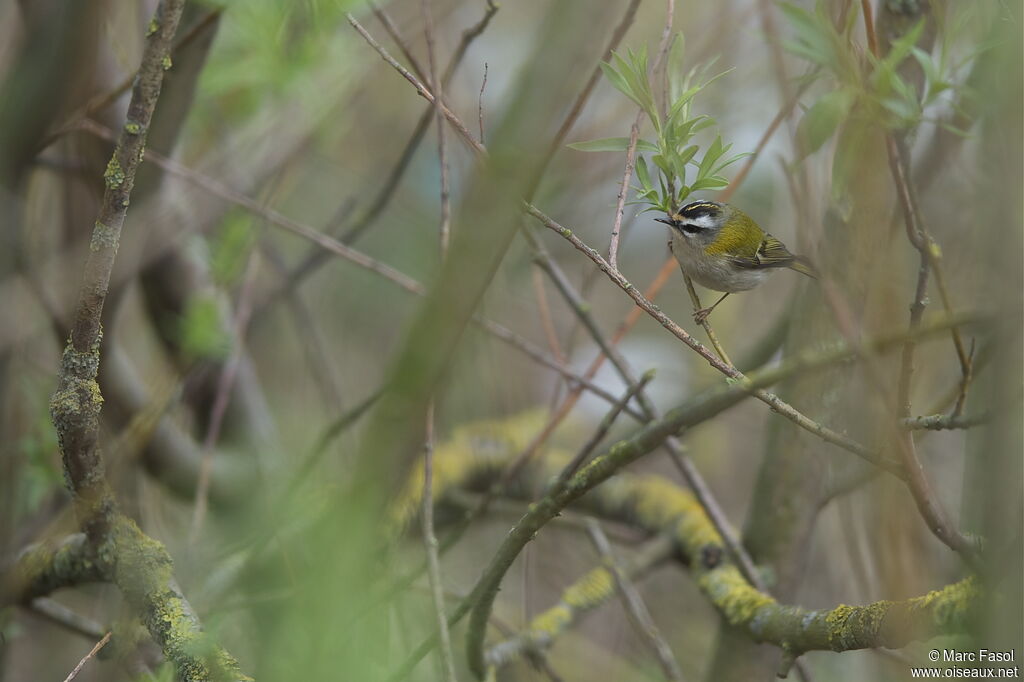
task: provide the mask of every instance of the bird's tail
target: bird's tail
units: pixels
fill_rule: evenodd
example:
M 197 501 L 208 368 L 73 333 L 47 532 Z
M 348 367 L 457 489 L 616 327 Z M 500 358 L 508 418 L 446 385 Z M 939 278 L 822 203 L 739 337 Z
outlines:
M 818 279 L 818 272 L 816 269 L 808 259 L 802 256 L 793 256 L 792 260 L 788 265 L 789 268 L 814 279 Z

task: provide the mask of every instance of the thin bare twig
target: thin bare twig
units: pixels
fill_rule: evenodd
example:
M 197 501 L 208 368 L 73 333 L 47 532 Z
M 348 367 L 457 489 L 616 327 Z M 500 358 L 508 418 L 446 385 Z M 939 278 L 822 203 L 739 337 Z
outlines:
M 741 381 L 745 379 L 744 375 L 734 368 L 726 364 L 713 352 L 701 344 L 648 300 L 618 272 L 612 269 L 602 256 L 584 243 L 569 230 L 563 227 L 531 205 L 527 211 L 546 227 L 560 235 L 590 259 L 641 308 L 681 341 L 699 354 L 713 367 L 731 379 Z M 775 411 L 820 438 L 877 465 L 885 466 L 880 455 L 851 439 L 807 417 L 774 394 L 762 389 L 754 389 L 751 394 L 767 404 Z
M 755 585 L 760 585 L 760 579 L 751 561 L 696 468 L 682 454 L 682 449 L 677 440 L 670 437 L 665 442 L 675 464 L 688 480 L 749 579 Z M 623 359 L 614 349 L 614 344 L 606 341 L 587 309 L 540 243 L 527 228 L 522 231 L 539 265 L 548 272 L 559 289 L 602 350 L 602 356 L 610 359 L 629 386 L 636 383 Z M 811 420 L 768 391 L 758 390 L 755 395 L 802 427 L 815 433 L 824 439 L 878 464 L 882 462 L 880 457 L 852 440 Z M 597 253 L 595 263 L 639 304 L 638 296 L 647 304 L 646 310 L 679 338 L 703 355 L 714 366 L 735 379 L 744 376 L 715 357 L 642 296 L 616 271 L 612 271 Z M 433 101 L 427 89 L 397 63 L 350 15 L 349 21 L 371 46 L 427 99 Z M 532 442 L 526 453 L 527 459 L 572 407 L 568 401 L 556 413 L 543 433 Z M 467 143 L 485 157 L 487 149 L 473 140 L 465 126 L 455 115 L 445 109 L 445 115 Z M 567 230 L 546 225 L 568 238 L 578 248 L 589 249 Z M 654 418 L 656 411 L 640 392 L 639 397 L 647 419 Z M 526 207 L 536 218 L 539 211 L 527 202 Z M 881 463 L 891 472 L 896 473 L 891 464 Z M 619 330 L 623 336 L 629 326 L 623 325 Z M 577 100 L 582 109 L 583 98 Z
M 413 54 L 408 44 L 401 35 L 397 27 L 386 12 L 371 0 L 368 3 L 374 15 L 380 22 L 389 36 L 398 47 L 419 79 L 426 82 L 432 81 L 425 72 Z
M 724 363 L 731 365 L 733 364 L 724 348 L 718 339 L 706 316 L 699 323 L 705 331 L 709 340 Z M 685 284 L 695 312 L 702 309 L 702 305 L 691 279 L 679 266 L 683 275 Z
M 110 640 L 112 636 L 112 632 L 107 632 L 79 662 L 72 670 L 65 679 L 64 682 L 71 682 L 76 678 L 87 662 L 95 656 Z
M 554 155 L 561 147 L 572 127 L 579 117 L 594 88 L 598 82 L 602 74 L 600 63 L 608 60 L 634 22 L 640 0 L 630 0 L 625 12 L 620 22 L 613 31 L 608 43 L 593 71 L 574 101 L 561 125 L 553 138 L 534 184 L 527 196 L 531 199 L 539 183 L 544 170 L 549 164 Z
M 621 228 L 626 198 L 629 190 L 629 183 L 633 175 L 640 126 L 645 116 L 645 110 L 641 105 L 638 109 L 632 125 L 626 152 L 625 166 L 618 194 L 613 224 L 608 249 L 608 261 L 613 269 L 619 267 L 617 262 Z M 666 7 L 666 19 L 661 39 L 656 57 L 650 68 L 649 75 L 656 75 L 666 56 L 671 43 L 675 4 L 674 0 L 667 0 Z M 662 115 L 665 114 L 665 101 L 663 97 Z
M 434 529 L 433 470 L 434 434 L 434 401 L 428 404 L 426 420 L 426 432 L 424 448 L 424 483 L 421 510 L 421 527 L 423 539 L 426 550 L 428 579 L 437 623 L 437 630 L 439 637 L 439 648 L 443 678 L 447 682 L 453 682 L 457 679 L 455 671 L 450 635 L 446 617 L 437 539 Z
M 642 106 L 636 115 L 632 125 L 626 153 L 625 167 L 617 198 L 614 219 L 608 247 L 608 260 L 612 268 L 618 269 L 617 261 L 621 227 L 625 204 L 629 188 L 629 184 L 634 172 L 636 147 L 639 139 L 639 129 L 645 113 Z
M 447 626 L 437 539 L 434 527 L 433 500 L 434 403 L 432 398 L 427 406 L 426 425 L 426 437 L 424 449 L 424 480 L 422 498 L 421 524 L 427 559 L 428 573 L 439 636 L 439 648 L 443 678 L 447 682 L 453 682 L 457 679 L 449 632 Z M 434 103 L 440 171 L 440 247 L 442 264 L 446 258 L 449 249 L 450 226 L 449 179 L 445 135 L 445 121 L 440 109 L 444 100 L 442 81 L 438 76 L 435 48 L 434 27 L 430 4 L 431 0 L 422 0 L 421 4 L 427 48 L 430 81 L 435 97 Z
M 588 535 L 602 560 L 611 572 L 613 576 L 627 612 L 636 630 L 651 646 L 665 675 L 666 679 L 679 682 L 684 679 L 678 664 L 670 647 L 660 632 L 638 590 L 626 574 L 613 552 L 609 541 L 599 523 L 590 517 L 587 521 Z
M 483 98 L 487 82 L 488 70 L 488 65 L 485 61 L 484 68 L 483 77 L 479 93 L 478 104 L 479 136 L 479 140 L 481 144 L 485 144 L 484 127 Z
M 599 424 L 597 428 L 585 444 L 566 465 L 559 475 L 554 486 L 558 487 L 565 484 L 586 460 L 607 434 L 625 405 L 649 383 L 654 377 L 654 370 L 649 370 L 643 374 L 639 382 L 628 388 L 619 401 L 612 407 Z
M 961 416 L 938 414 L 926 416 L 906 417 L 901 420 L 901 425 L 905 428 L 911 430 L 946 430 L 969 429 L 987 423 L 991 418 L 991 413 L 984 412 L 979 414 L 967 416 Z
M 31 601 L 28 607 L 36 614 L 75 633 L 94 640 L 101 638 L 106 631 L 105 627 L 100 623 L 90 618 L 83 616 L 64 605 L 48 597 L 37 597 Z
M 549 347 L 555 358 L 560 362 L 566 362 L 566 357 L 562 349 L 553 321 L 546 291 L 540 270 L 534 266 L 531 278 L 540 318 L 542 328 Z
M 434 96 L 421 80 L 417 78 L 398 62 L 379 44 L 351 14 L 347 13 L 346 18 L 353 27 L 376 52 L 393 68 L 415 88 L 418 94 L 429 102 L 433 104 L 435 100 Z M 470 148 L 479 154 L 486 155 L 486 149 L 470 132 L 458 117 L 442 102 L 438 106 L 444 116 L 451 124 Z
M 555 637 L 565 631 L 585 615 L 605 603 L 609 594 L 604 590 L 598 590 L 599 594 L 592 594 L 587 590 L 587 596 L 582 600 L 568 597 L 576 592 L 583 592 L 579 588 L 590 583 L 599 575 L 610 573 L 610 569 L 603 566 L 589 570 L 563 592 L 558 602 L 517 633 L 506 634 L 506 639 L 491 646 L 486 652 L 485 660 L 500 668 L 514 661 L 517 657 L 541 654 L 556 641 Z M 679 550 L 670 534 L 661 533 L 646 541 L 633 552 L 621 568 L 626 578 L 631 581 L 639 579 L 672 557 Z M 535 629 L 534 624 L 544 623 L 546 616 L 558 613 L 558 626 Z M 581 530 L 587 530 L 589 518 L 584 516 L 580 521 Z

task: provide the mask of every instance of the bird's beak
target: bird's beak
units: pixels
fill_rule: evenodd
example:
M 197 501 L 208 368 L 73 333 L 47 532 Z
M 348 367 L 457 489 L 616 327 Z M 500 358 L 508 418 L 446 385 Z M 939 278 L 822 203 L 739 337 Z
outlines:
M 674 226 L 674 225 L 673 221 L 665 219 L 659 218 L 655 218 L 655 221 L 660 222 L 666 224 L 670 226 Z

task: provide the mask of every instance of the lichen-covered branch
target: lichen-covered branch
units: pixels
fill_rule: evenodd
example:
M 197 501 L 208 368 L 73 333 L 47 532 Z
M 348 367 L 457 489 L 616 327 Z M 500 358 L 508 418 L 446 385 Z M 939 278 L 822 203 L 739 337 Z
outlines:
M 26 548 L 18 558 L 16 564 L 7 571 L 0 596 L 0 606 L 15 603 L 25 604 L 35 598 L 47 595 L 61 588 L 105 580 L 105 573 L 95 550 L 83 533 L 76 533 L 65 538 L 58 543 L 39 543 Z
M 203 632 L 198 618 L 173 578 L 171 558 L 162 544 L 145 535 L 134 522 L 122 515 L 117 515 L 98 553 L 104 563 L 112 567 L 108 578 L 116 584 L 133 610 L 140 618 L 166 658 L 174 664 L 181 679 L 187 682 L 205 682 L 209 680 L 252 680 L 239 670 L 237 661 Z
M 148 31 L 140 67 L 133 87 L 126 120 L 104 175 L 105 190 L 99 215 L 94 227 L 70 337 L 61 362 L 57 389 L 51 400 L 50 411 L 57 433 L 67 481 L 86 532 L 95 538 L 103 534 L 107 517 L 113 513 L 114 503 L 105 481 L 103 464 L 97 444 L 98 420 L 102 399 L 96 379 L 98 370 L 102 312 L 136 173 L 142 159 L 147 132 L 159 95 L 165 70 L 170 67 L 170 51 L 184 5 L 184 0 L 165 0 L 159 4 Z
M 649 444 L 643 435 L 651 436 L 649 427 L 633 438 L 619 443 L 572 479 L 571 490 L 556 499 L 546 498 L 533 506 L 508 537 L 521 539 L 527 528 L 538 529 L 543 518 L 571 496 L 587 511 L 611 519 L 628 522 L 653 534 L 666 534 L 696 580 L 701 591 L 730 624 L 743 630 L 753 639 L 782 647 L 793 656 L 812 650 L 842 651 L 876 647 L 898 648 L 915 639 L 966 631 L 973 607 L 979 602 L 981 587 L 973 577 L 918 597 L 902 601 L 882 601 L 864 606 L 839 605 L 831 609 L 809 610 L 782 604 L 751 586 L 729 557 L 719 534 L 693 495 L 660 476 L 608 472 L 608 462 L 630 457 L 630 453 Z M 539 615 L 524 632 L 490 650 L 479 668 L 504 665 L 534 646 L 546 647 L 573 622 L 575 617 L 615 593 L 613 576 L 600 568 L 584 575 L 553 608 Z M 500 461 L 516 456 L 514 448 L 499 453 L 488 447 L 483 454 L 470 448 L 440 446 L 435 465 L 450 474 L 437 482 L 435 493 L 439 501 L 452 487 L 483 486 L 501 470 Z M 527 491 L 541 482 L 550 482 L 569 457 L 564 453 L 550 452 L 525 470 L 512 490 Z M 511 442 L 523 425 L 511 424 L 505 433 Z M 419 478 L 414 474 L 406 490 L 415 495 Z M 468 438 L 474 430 L 466 427 L 461 437 Z M 491 421 L 485 431 L 494 431 L 498 425 Z M 509 549 L 504 546 L 498 556 L 507 556 Z M 413 500 L 404 500 L 402 507 L 408 509 Z M 604 482 L 597 487 L 591 485 L 596 478 Z
M 821 361 L 824 356 L 819 356 L 818 361 L 808 364 L 798 361 L 777 369 L 753 373 L 740 381 L 735 381 L 707 390 L 641 429 L 631 437 L 616 443 L 573 476 L 562 489 L 553 492 L 536 502 L 509 533 L 474 588 L 471 598 L 475 603 L 472 609 L 467 640 L 467 649 L 470 668 L 479 677 L 483 677 L 485 670 L 483 645 L 488 619 L 502 579 L 518 555 L 535 534 L 564 508 L 632 462 L 661 445 L 668 438 L 727 409 L 748 395 L 789 375 L 832 363 Z M 873 456 L 875 463 L 900 475 L 899 467 Z M 743 584 L 748 585 L 737 570 L 736 575 Z M 749 585 L 751 591 L 762 594 Z
M 594 610 L 614 597 L 616 592 L 615 578 L 608 566 L 600 565 L 588 571 L 563 591 L 557 603 L 534 617 L 524 629 L 515 635 L 489 648 L 486 653 L 486 664 L 501 668 L 522 656 L 549 648 L 555 641 L 584 615 Z M 623 568 L 626 578 L 635 579 L 670 557 L 675 551 L 675 543 L 673 538 L 663 535 L 651 540 L 634 554 L 631 561 Z
M 146 136 L 161 89 L 164 73 L 170 66 L 170 49 L 184 6 L 184 0 L 161 0 L 148 29 L 141 64 L 133 88 L 127 118 L 104 176 L 106 189 L 93 233 L 70 336 L 58 374 L 58 385 L 49 405 L 56 430 L 66 478 L 84 534 L 53 552 L 42 549 L 29 553 L 16 571 L 27 578 L 25 595 L 31 597 L 81 579 L 102 579 L 115 583 L 185 682 L 246 679 L 233 659 L 204 635 L 196 615 L 176 585 L 171 572 L 171 559 L 163 545 L 142 533 L 135 523 L 119 512 L 106 480 L 98 442 L 98 419 L 103 400 L 97 381 L 101 335 L 101 317 L 137 170 L 143 158 Z

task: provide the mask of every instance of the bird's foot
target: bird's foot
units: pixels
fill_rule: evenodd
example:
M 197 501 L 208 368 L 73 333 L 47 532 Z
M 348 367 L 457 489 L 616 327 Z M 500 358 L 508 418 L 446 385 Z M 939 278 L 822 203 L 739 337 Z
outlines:
M 696 323 L 703 325 L 709 315 L 712 311 L 714 306 L 710 307 L 704 308 L 698 310 L 693 313 L 693 318 Z

